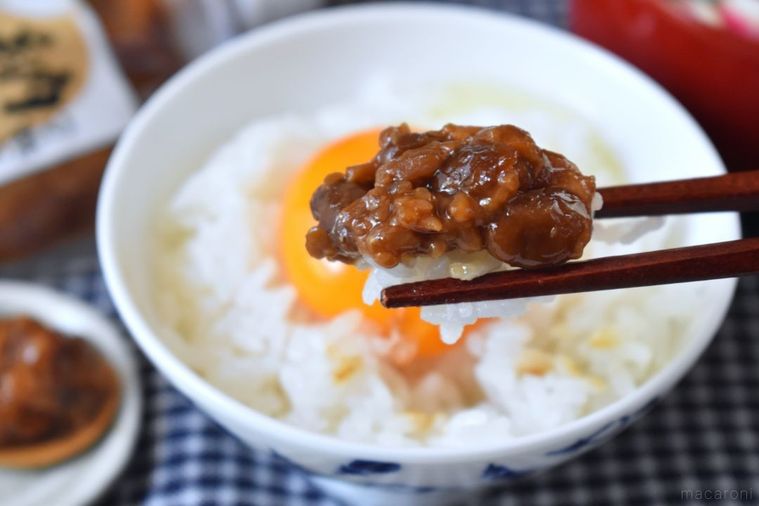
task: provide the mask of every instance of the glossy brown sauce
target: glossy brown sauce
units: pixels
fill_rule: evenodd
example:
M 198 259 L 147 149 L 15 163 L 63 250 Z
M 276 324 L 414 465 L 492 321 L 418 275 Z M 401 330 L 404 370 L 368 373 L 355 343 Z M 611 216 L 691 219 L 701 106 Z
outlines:
M 64 336 L 27 317 L 0 320 L 0 447 L 5 448 L 29 445 L 49 441 L 69 435 L 93 420 L 112 396 L 118 395 L 118 387 L 111 367 L 97 350 L 84 339 Z
M 404 124 L 386 129 L 379 135 L 380 150 L 372 161 L 328 176 L 312 197 L 310 210 L 319 224 L 308 231 L 306 245 L 311 256 L 352 263 L 366 256 L 382 267 L 390 268 L 419 256 L 438 256 L 453 250 L 473 252 L 485 249 L 494 257 L 512 266 L 531 268 L 557 264 L 580 257 L 592 233 L 592 201 L 595 191 L 595 178 L 582 175 L 576 166 L 560 154 L 541 149 L 527 132 L 514 126 L 474 127 L 448 125 L 437 131 L 414 133 Z

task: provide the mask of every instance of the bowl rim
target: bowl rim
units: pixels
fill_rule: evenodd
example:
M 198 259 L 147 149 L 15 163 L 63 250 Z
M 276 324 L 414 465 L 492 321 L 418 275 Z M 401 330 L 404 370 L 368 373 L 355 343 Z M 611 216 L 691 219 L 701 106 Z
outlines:
M 414 16 L 426 18 L 465 17 L 477 22 L 502 24 L 504 28 L 513 27 L 530 31 L 562 44 L 584 58 L 594 59 L 636 81 L 681 117 L 713 157 L 712 164 L 725 173 L 725 168 L 710 140 L 684 107 L 648 76 L 613 54 L 563 30 L 511 14 L 491 11 L 481 7 L 400 2 L 388 5 L 382 4 L 355 5 L 318 10 L 290 17 L 253 30 L 217 48 L 186 66 L 159 88 L 135 116 L 120 139 L 107 165 L 98 201 L 96 231 L 98 252 L 106 284 L 118 311 L 135 340 L 157 369 L 164 373 L 175 387 L 191 399 L 202 398 L 208 414 L 214 419 L 214 411 L 222 412 L 239 426 L 252 427 L 260 434 L 276 435 L 275 439 L 344 458 L 358 458 L 405 463 L 433 463 L 443 461 L 472 461 L 525 452 L 535 447 L 542 448 L 563 440 L 580 437 L 600 425 L 628 414 L 665 392 L 687 372 L 715 336 L 727 312 L 737 283 L 734 279 L 725 282 L 725 297 L 717 304 L 711 317 L 682 351 L 633 392 L 591 413 L 547 431 L 470 448 L 452 447 L 384 447 L 371 443 L 343 441 L 337 436 L 312 432 L 258 412 L 222 391 L 200 376 L 170 350 L 146 321 L 123 281 L 125 274 L 119 266 L 116 244 L 117 230 L 114 220 L 114 204 L 121 179 L 127 172 L 125 163 L 141 132 L 161 111 L 165 102 L 182 89 L 189 87 L 219 66 L 237 59 L 249 51 L 264 50 L 267 45 L 286 39 L 292 34 L 325 30 L 357 20 L 387 22 L 388 18 Z M 740 238 L 740 229 L 737 215 L 732 215 L 733 235 Z

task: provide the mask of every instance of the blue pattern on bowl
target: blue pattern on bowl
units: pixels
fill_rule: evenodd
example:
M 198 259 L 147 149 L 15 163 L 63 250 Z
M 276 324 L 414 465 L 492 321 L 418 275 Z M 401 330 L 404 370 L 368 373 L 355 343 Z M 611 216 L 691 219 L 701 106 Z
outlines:
M 366 460 L 354 460 L 346 464 L 341 465 L 338 470 L 338 474 L 366 476 L 376 474 L 385 474 L 397 472 L 401 470 L 401 465 L 397 463 L 372 461 Z
M 272 461 L 277 464 L 286 466 L 309 477 L 328 477 L 340 475 L 367 476 L 374 474 L 387 474 L 399 471 L 402 466 L 396 463 L 380 462 L 355 459 L 346 464 L 341 465 L 334 473 L 320 473 L 304 467 L 279 453 L 274 450 L 270 450 Z M 362 482 L 355 485 L 362 487 L 386 490 L 390 492 L 400 492 L 420 495 L 445 490 L 438 487 L 406 485 L 401 483 L 393 483 L 387 484 Z
M 532 469 L 526 470 L 516 470 L 504 465 L 490 463 L 484 470 L 482 474 L 482 479 L 487 480 L 497 480 L 501 481 L 508 480 L 515 480 L 532 474 L 537 471 Z

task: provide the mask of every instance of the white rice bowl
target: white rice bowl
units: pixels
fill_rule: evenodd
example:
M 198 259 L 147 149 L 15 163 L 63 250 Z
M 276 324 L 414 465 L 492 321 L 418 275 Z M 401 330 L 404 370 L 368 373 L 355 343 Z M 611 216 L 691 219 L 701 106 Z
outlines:
M 172 350 L 212 384 L 258 411 L 300 427 L 346 440 L 394 446 L 478 446 L 545 431 L 583 416 L 633 391 L 678 352 L 688 320 L 698 302 L 696 292 L 679 285 L 561 296 L 545 301 L 523 302 L 518 310 L 500 303 L 425 309 L 425 318 L 441 323 L 511 309 L 511 316 L 480 326 L 431 370 L 413 378 L 394 367 L 383 357 L 384 338 L 366 334 L 359 311 L 349 311 L 328 322 L 302 322 L 290 317 L 298 302 L 296 289 L 285 280 L 275 250 L 282 196 L 290 175 L 326 143 L 356 130 L 408 121 L 416 127 L 437 128 L 447 122 L 482 125 L 512 123 L 527 129 L 541 146 L 564 153 L 587 174 L 595 174 L 600 185 L 622 183 L 625 174 L 610 149 L 588 123 L 570 111 L 519 93 L 469 85 L 440 86 L 435 93 L 416 94 L 378 78 L 345 102 L 305 114 L 284 114 L 256 119 L 207 160 L 177 191 L 156 225 L 161 250 L 155 266 L 158 306 Z M 628 222 L 603 227 L 610 244 L 594 239 L 585 251 L 588 258 L 676 245 L 685 233 L 679 220 L 666 223 Z M 370 299 L 380 286 L 393 283 L 392 273 L 379 273 L 364 293 Z M 449 259 L 438 275 L 460 272 L 461 264 Z M 484 259 L 485 271 L 499 267 Z

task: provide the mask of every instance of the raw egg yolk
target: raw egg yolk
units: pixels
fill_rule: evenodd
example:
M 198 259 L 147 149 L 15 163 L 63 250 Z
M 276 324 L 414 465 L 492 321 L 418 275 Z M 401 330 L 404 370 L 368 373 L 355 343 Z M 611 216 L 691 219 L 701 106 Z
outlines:
M 280 241 L 280 253 L 285 274 L 296 290 L 301 301 L 319 316 L 328 319 L 348 310 L 359 310 L 365 318 L 374 323 L 385 336 L 397 332 L 405 342 L 414 341 L 417 355 L 428 356 L 436 355 L 451 348 L 440 340 L 438 327 L 421 320 L 419 308 L 385 309 L 377 300 L 370 307 L 362 302 L 362 289 L 369 273 L 353 266 L 311 257 L 305 247 L 305 235 L 308 229 L 315 224 L 310 208 L 310 200 L 313 193 L 328 174 L 343 171 L 350 166 L 364 163 L 372 159 L 379 149 L 379 129 L 351 134 L 328 145 L 298 171 L 288 185 L 283 204 Z

